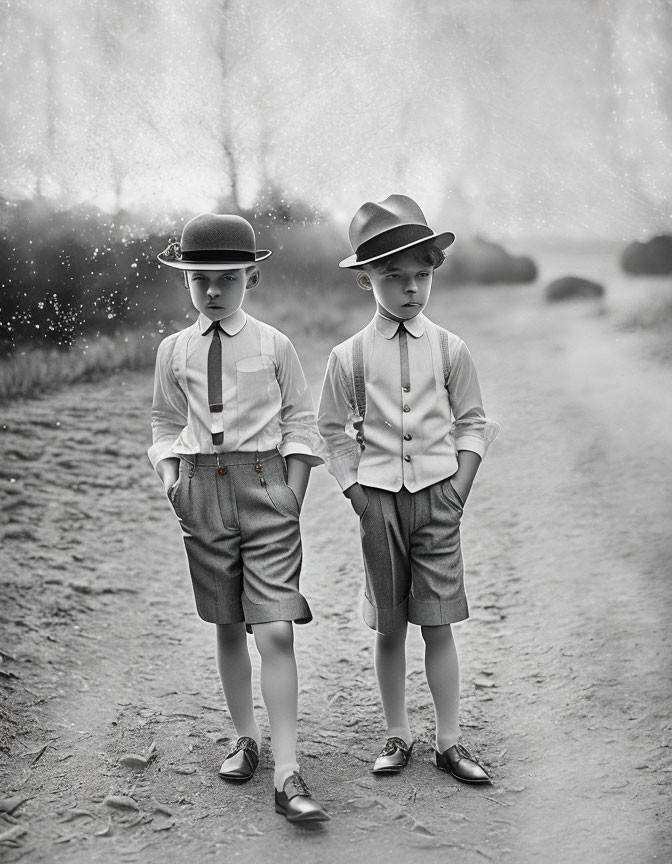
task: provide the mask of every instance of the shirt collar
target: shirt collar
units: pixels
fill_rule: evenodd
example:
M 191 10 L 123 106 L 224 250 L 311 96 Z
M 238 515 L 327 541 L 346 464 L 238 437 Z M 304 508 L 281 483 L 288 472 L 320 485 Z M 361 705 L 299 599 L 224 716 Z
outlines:
M 376 330 L 387 339 L 391 339 L 398 333 L 399 322 L 383 315 L 378 311 L 373 319 Z M 405 329 L 414 337 L 417 338 L 423 335 L 425 331 L 425 316 L 421 313 L 404 322 Z
M 242 330 L 247 320 L 247 315 L 240 307 L 235 313 L 222 319 L 218 322 L 221 329 L 229 336 L 234 336 Z M 201 334 L 204 336 L 212 324 L 212 320 L 200 312 L 198 320 L 198 327 Z

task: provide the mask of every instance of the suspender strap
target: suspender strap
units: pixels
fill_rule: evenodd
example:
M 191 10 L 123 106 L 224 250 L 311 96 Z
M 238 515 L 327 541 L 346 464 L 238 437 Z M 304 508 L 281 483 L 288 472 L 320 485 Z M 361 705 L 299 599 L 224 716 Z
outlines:
M 365 448 L 363 426 L 366 410 L 366 399 L 365 374 L 363 356 L 363 333 L 361 332 L 353 336 L 353 379 L 355 406 L 360 419 L 354 422 L 353 425 L 356 430 L 356 440 L 362 450 Z
M 449 352 L 449 340 L 448 333 L 442 328 L 438 328 L 438 334 L 441 354 L 444 382 L 444 387 L 448 389 L 449 380 L 451 368 Z
M 366 396 L 364 366 L 363 355 L 363 333 L 360 332 L 353 337 L 353 373 L 354 393 L 357 412 L 363 421 L 365 417 L 366 409 Z

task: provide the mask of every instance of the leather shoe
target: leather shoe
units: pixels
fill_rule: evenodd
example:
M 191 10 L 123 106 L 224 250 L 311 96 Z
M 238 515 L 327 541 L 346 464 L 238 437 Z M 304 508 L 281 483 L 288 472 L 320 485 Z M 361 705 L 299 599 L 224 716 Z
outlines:
M 285 816 L 289 822 L 316 822 L 327 821 L 331 818 L 322 807 L 312 796 L 306 784 L 296 771 L 284 783 L 282 792 L 275 791 L 275 811 Z
M 440 769 L 446 771 L 459 780 L 469 783 L 492 783 L 491 778 L 479 763 L 473 757 L 464 746 L 458 743 L 447 749 L 442 753 L 435 750 L 435 764 Z
M 383 749 L 375 761 L 372 773 L 393 773 L 402 770 L 407 764 L 410 758 L 413 742 L 409 745 L 402 739 L 398 737 L 389 737 Z
M 233 748 L 226 757 L 220 769 L 219 774 L 223 779 L 234 782 L 245 782 L 250 780 L 254 774 L 259 762 L 259 751 L 255 740 L 249 737 L 240 737 Z

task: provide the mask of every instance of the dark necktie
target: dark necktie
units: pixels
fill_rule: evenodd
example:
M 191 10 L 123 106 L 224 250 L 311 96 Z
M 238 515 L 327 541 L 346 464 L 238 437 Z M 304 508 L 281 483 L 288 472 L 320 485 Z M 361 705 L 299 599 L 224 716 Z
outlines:
M 208 352 L 207 373 L 208 400 L 211 417 L 212 445 L 222 445 L 223 439 L 222 365 L 222 353 L 219 321 L 215 321 L 211 326 L 212 338 Z
M 410 377 L 408 353 L 407 338 L 407 331 L 403 322 L 401 322 L 398 329 L 400 353 L 401 373 L 401 384 L 402 390 L 405 394 L 410 391 Z

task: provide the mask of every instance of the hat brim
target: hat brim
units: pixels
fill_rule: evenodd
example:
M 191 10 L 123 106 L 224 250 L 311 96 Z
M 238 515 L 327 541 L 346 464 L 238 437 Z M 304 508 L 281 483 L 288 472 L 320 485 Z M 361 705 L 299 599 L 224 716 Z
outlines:
M 357 269 L 374 261 L 388 258 L 393 255 L 418 245 L 431 242 L 435 245 L 442 249 L 448 248 L 455 241 L 455 235 L 451 232 L 445 232 L 438 234 L 434 234 L 390 250 L 388 250 L 383 253 L 364 260 L 357 260 L 357 255 L 354 254 L 339 262 L 339 267 L 345 269 Z
M 255 254 L 255 260 L 245 262 L 220 260 L 222 261 L 192 262 L 186 262 L 175 259 L 168 259 L 164 257 L 164 253 L 159 253 L 156 258 L 163 264 L 179 270 L 205 271 L 243 269 L 254 265 L 268 258 L 273 252 L 269 250 L 258 250 Z

